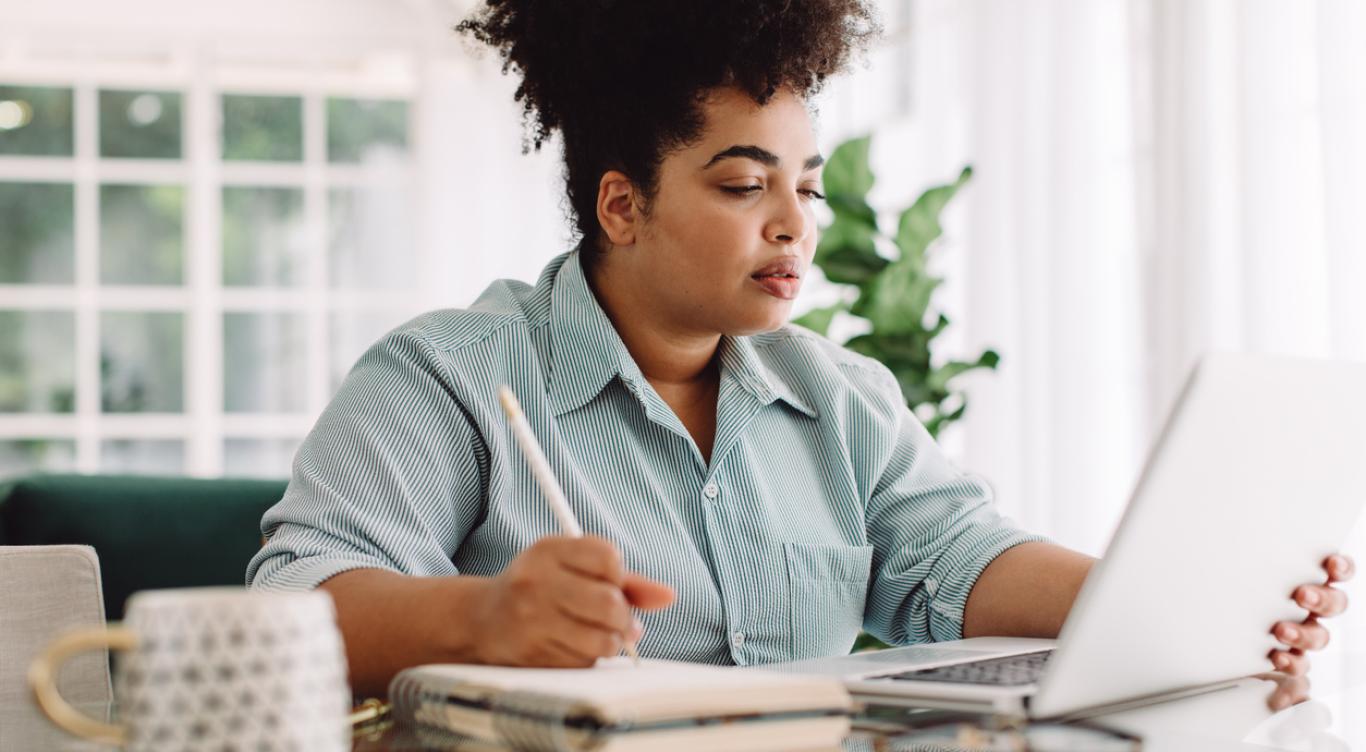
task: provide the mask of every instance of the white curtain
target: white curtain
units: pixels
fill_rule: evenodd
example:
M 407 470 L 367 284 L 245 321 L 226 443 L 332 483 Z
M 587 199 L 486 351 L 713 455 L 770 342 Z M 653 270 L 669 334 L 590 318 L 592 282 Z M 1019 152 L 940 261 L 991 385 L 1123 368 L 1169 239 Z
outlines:
M 964 466 L 992 480 L 1003 512 L 1071 547 L 1100 554 L 1131 489 L 1145 452 L 1196 355 L 1215 349 L 1366 359 L 1366 11 L 1358 0 L 915 0 L 910 6 L 909 108 L 896 109 L 888 92 L 889 53 L 874 55 L 872 69 L 839 84 L 824 100 L 825 148 L 848 136 L 873 130 L 878 206 L 903 207 L 925 186 L 950 179 L 965 162 L 975 165 L 973 186 L 950 207 L 937 263 L 949 281 L 939 300 L 956 324 L 941 357 L 993 346 L 1004 355 L 1000 371 L 971 376 L 968 418 L 943 438 Z M 1333 623 L 1335 642 L 1315 663 L 1315 684 L 1329 703 L 1339 681 L 1366 682 L 1366 605 Z M 1345 549 L 1366 566 L 1366 525 L 1358 525 Z M 1217 586 L 1192 572 L 1192 584 L 1217 597 Z M 1339 706 L 1336 723 L 1354 722 Z

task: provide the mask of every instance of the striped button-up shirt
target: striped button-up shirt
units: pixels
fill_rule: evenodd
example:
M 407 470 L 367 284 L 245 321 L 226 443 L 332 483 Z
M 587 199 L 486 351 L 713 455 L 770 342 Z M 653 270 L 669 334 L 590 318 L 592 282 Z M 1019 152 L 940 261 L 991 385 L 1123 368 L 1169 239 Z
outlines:
M 679 418 L 645 378 L 588 286 L 577 250 L 554 258 L 534 286 L 512 281 L 494 282 L 469 309 L 429 312 L 386 335 L 360 359 L 301 446 L 285 496 L 265 514 L 261 528 L 269 540 L 248 565 L 247 584 L 264 589 L 308 589 L 347 569 L 379 568 L 417 576 L 496 575 L 537 539 L 558 530 L 497 401 L 497 386 L 511 385 L 583 529 L 616 542 L 628 568 L 673 586 L 678 600 L 665 610 L 642 615 L 642 655 L 708 663 L 744 665 L 846 653 L 862 627 L 892 644 L 960 639 L 966 597 L 986 564 L 1008 547 L 1032 539 L 995 513 L 987 484 L 954 468 L 905 404 L 898 383 L 886 367 L 800 327 L 720 340 L 720 381 L 713 451 L 706 461 Z

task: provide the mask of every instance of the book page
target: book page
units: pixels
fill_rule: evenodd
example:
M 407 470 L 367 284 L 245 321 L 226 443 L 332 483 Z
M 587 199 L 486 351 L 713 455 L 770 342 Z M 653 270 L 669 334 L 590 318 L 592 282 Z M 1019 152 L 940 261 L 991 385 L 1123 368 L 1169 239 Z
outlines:
M 424 666 L 411 670 L 436 686 L 455 684 L 487 696 L 510 690 L 525 691 L 576 699 L 595 709 L 606 720 L 637 720 L 760 712 L 767 713 L 806 709 L 847 709 L 849 699 L 838 678 L 787 675 L 752 669 L 704 665 L 662 660 L 642 660 L 638 667 L 628 658 L 601 659 L 592 669 L 532 669 L 476 665 L 442 664 Z

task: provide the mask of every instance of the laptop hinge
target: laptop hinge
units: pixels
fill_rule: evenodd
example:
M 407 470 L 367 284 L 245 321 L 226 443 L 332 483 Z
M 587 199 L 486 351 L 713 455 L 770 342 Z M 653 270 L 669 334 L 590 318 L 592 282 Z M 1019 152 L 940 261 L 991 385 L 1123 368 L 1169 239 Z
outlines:
M 1151 694 L 1122 701 L 1096 706 L 1050 718 L 1063 723 L 1082 720 L 1101 715 L 1118 712 L 1229 689 L 1237 686 L 1249 677 L 1237 678 L 1208 684 Z M 1032 698 L 1026 698 L 1027 705 Z

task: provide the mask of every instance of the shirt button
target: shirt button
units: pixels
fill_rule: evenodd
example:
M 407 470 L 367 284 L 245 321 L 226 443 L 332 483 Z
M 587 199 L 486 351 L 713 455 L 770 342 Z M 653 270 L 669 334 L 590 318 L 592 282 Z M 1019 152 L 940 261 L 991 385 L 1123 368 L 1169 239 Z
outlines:
M 745 640 L 745 633 L 741 631 L 737 631 L 732 634 L 731 640 L 733 647 L 738 648 L 736 649 L 743 647 Z
M 709 499 L 715 499 L 719 493 L 719 488 L 713 483 L 708 483 L 703 490 L 704 495 Z

